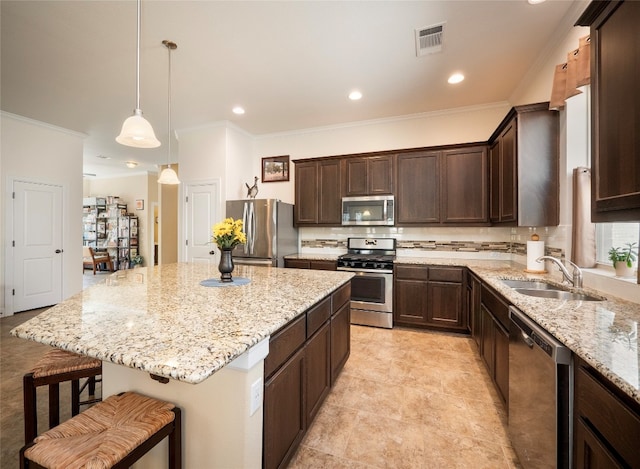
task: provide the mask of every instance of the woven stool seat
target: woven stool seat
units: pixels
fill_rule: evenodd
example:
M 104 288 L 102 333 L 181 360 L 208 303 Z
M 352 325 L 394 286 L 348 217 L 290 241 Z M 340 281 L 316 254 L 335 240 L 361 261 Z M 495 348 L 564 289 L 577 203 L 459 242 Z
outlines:
M 31 371 L 33 375 L 34 379 L 46 377 L 59 374 L 95 368 L 101 368 L 101 361 L 97 359 L 92 358 L 59 349 L 52 349 L 40 360 L 36 364 Z
M 31 445 L 27 445 L 21 452 L 21 461 L 27 460 L 25 466 L 30 467 L 29 461 L 49 469 L 111 468 L 121 463 L 144 443 L 156 437 L 156 441 L 135 457 L 137 459 L 167 435 L 174 435 L 170 442 L 170 457 L 174 459 L 171 467 L 180 467 L 181 455 L 180 446 L 180 411 L 172 404 L 132 392 L 127 392 L 119 395 L 114 395 L 37 437 Z M 128 465 L 134 461 L 126 461 Z
M 25 427 L 25 444 L 30 442 L 36 437 L 38 428 L 37 417 L 37 397 L 36 388 L 42 386 L 48 386 L 49 394 L 49 428 L 58 425 L 60 420 L 59 389 L 60 383 L 71 381 L 71 411 L 72 417 L 80 412 L 80 406 L 93 404 L 102 400 L 95 397 L 97 377 L 102 374 L 102 362 L 97 359 L 87 357 L 74 353 L 58 349 L 50 349 L 23 378 L 24 419 Z M 89 397 L 85 401 L 80 401 L 80 395 L 87 386 Z M 86 379 L 84 386 L 80 386 L 80 379 Z

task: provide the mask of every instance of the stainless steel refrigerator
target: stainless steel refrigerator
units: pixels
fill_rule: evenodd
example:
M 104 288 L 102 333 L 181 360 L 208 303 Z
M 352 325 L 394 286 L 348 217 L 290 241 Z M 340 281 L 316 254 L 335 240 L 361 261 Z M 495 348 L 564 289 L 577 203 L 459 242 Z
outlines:
M 298 249 L 298 231 L 293 224 L 293 205 L 282 202 L 276 199 L 246 199 L 226 201 L 226 217 L 243 220 L 243 229 L 248 241 L 243 245 L 238 245 L 233 252 L 234 263 L 241 264 L 271 265 L 278 267 L 284 267 L 284 256 L 296 253 Z

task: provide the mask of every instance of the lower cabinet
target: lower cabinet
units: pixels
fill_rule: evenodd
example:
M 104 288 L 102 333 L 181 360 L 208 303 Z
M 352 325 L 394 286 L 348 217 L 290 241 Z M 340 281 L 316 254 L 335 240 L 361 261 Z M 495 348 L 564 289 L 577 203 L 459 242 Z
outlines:
M 638 436 L 640 432 L 640 405 L 634 400 L 620 391 L 616 386 L 581 359 L 574 356 L 574 463 L 574 467 L 587 469 L 610 468 L 640 468 L 640 453 L 638 449 Z
M 297 259 L 285 259 L 285 268 L 311 269 L 316 270 L 337 270 L 337 261 L 327 260 L 319 260 Z
M 509 370 L 509 329 L 508 304 L 502 297 L 483 284 L 481 290 L 479 345 L 480 353 L 499 394 L 505 404 L 508 404 Z
M 264 392 L 263 467 L 268 469 L 286 467 L 348 358 L 350 353 L 350 284 L 346 284 L 293 320 L 271 336 L 269 354 L 266 358 L 264 368 L 265 379 Z
M 465 268 L 416 265 L 395 265 L 394 280 L 394 324 L 399 325 L 435 328 L 459 332 L 468 330 L 465 303 L 463 299 L 463 284 L 465 272 Z

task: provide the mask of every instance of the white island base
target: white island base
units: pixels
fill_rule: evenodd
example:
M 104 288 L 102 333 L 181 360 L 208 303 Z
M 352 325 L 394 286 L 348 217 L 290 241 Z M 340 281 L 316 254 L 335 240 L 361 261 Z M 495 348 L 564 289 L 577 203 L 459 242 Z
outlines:
M 262 391 L 264 372 L 264 359 L 268 353 L 268 337 L 198 385 L 172 380 L 165 384 L 153 380 L 149 373 L 103 361 L 102 380 L 103 398 L 125 391 L 134 391 L 173 403 L 182 409 L 182 437 L 183 467 L 192 469 L 235 468 L 260 468 L 262 464 L 262 438 L 263 424 Z M 132 467 L 139 469 L 168 469 L 168 448 L 166 438 Z M 260 390 L 259 407 L 251 416 L 251 387 L 258 381 Z

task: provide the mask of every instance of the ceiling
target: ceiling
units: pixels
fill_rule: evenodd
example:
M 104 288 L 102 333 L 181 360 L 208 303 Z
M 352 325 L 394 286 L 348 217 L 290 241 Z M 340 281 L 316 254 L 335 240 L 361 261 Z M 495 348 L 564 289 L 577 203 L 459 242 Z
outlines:
M 167 38 L 179 46 L 172 54 L 172 128 L 181 130 L 227 120 L 254 135 L 258 135 L 507 101 L 532 65 L 557 37 L 568 29 L 587 3 L 553 0 L 533 6 L 525 0 L 491 1 L 216 1 L 142 1 L 141 52 L 141 108 L 163 145 L 156 149 L 134 149 L 117 144 L 114 139 L 135 106 L 136 1 L 60 1 L 2 0 L 0 4 L 1 24 L 1 110 L 86 134 L 84 153 L 84 171 L 102 176 L 144 170 L 156 171 L 156 165 L 177 160 L 176 143 L 172 144 L 172 157 L 168 153 L 168 52 L 161 42 Z M 414 30 L 446 21 L 442 52 L 416 58 Z M 446 77 L 459 70 L 467 77 L 460 85 L 449 85 Z M 356 88 L 365 96 L 352 103 L 346 95 Z M 242 105 L 247 111 L 240 117 L 231 112 L 234 105 Z M 137 169 L 126 169 L 124 162 L 129 160 L 139 162 Z

